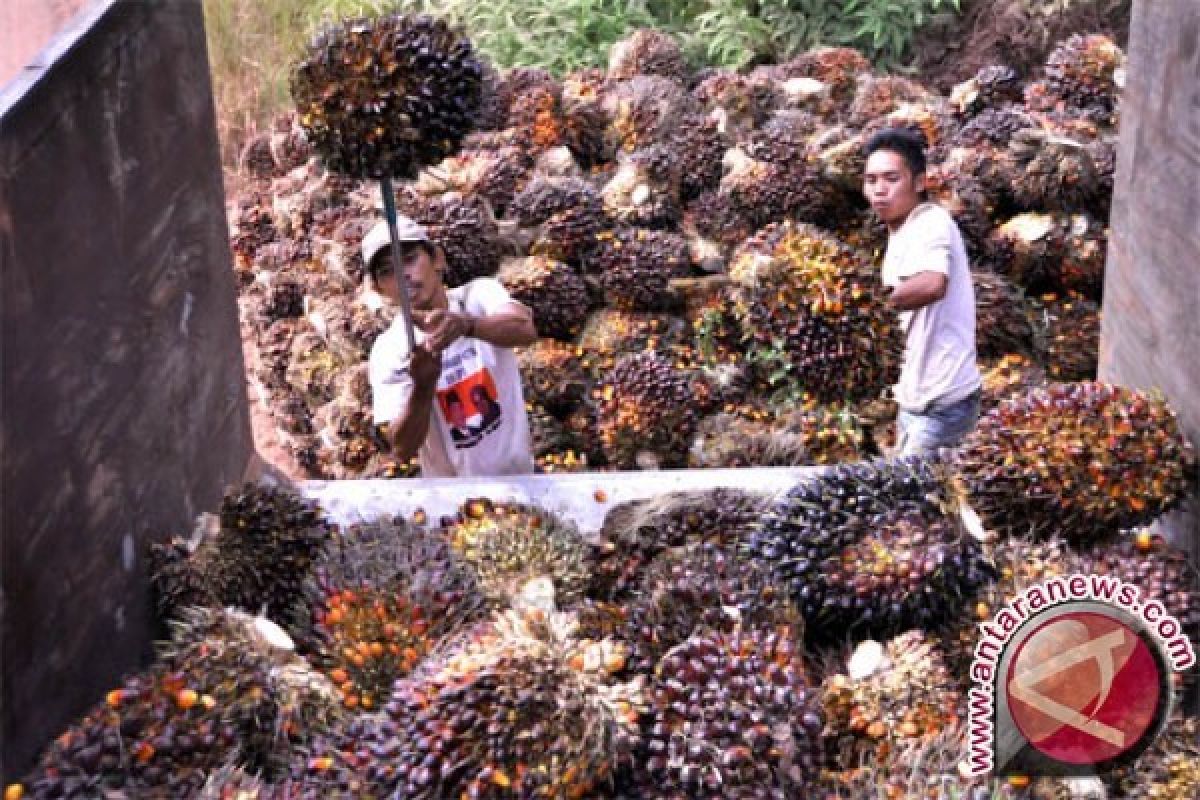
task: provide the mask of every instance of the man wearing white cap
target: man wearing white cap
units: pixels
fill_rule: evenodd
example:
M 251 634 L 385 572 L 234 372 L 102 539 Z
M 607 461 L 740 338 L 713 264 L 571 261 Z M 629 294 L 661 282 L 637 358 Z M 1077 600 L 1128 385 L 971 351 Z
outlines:
M 407 280 L 417 346 L 410 351 L 403 319 L 399 318 L 375 341 L 368 361 L 375 422 L 384 426 L 395 453 L 403 460 L 418 454 L 423 477 L 443 477 L 521 474 L 533 472 L 529 428 L 516 358 L 511 348 L 530 344 L 538 338 L 530 309 L 512 298 L 497 280 L 481 277 L 457 288 L 445 288 L 445 254 L 413 219 L 401 216 L 397 221 L 401 265 Z M 363 238 L 362 253 L 367 274 L 380 294 L 398 304 L 401 290 L 393 262 L 387 223 L 381 221 Z M 480 396 L 488 398 L 487 408 L 477 408 Z

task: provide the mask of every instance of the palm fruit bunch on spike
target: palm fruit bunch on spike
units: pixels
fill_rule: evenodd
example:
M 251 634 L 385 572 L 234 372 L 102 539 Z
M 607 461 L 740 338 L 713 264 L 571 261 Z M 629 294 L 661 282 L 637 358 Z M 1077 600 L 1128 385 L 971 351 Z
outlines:
M 333 351 L 327 342 L 314 332 L 304 332 L 293 339 L 291 352 L 286 371 L 286 384 L 301 393 L 311 408 L 316 409 L 333 400 L 337 375 L 350 363 Z
M 969 176 L 960 176 L 935 164 L 926 170 L 926 189 L 931 199 L 949 212 L 960 229 L 969 255 L 980 253 L 985 249 L 990 232 L 993 226 L 991 208 L 987 192 L 977 179 Z
M 956 676 L 949 671 L 936 642 L 923 632 L 914 629 L 881 644 L 875 641 L 862 642 L 855 650 L 845 671 L 829 676 L 822 685 L 828 739 L 842 767 L 854 767 L 866 759 L 885 761 L 895 756 L 897 747 L 906 741 L 934 737 L 961 724 L 959 707 L 965 704 Z
M 862 126 L 874 119 L 889 114 L 905 104 L 928 102 L 933 97 L 927 89 L 914 81 L 900 76 L 876 76 L 870 75 L 860 79 L 848 111 L 848 121 L 851 125 Z
M 970 273 L 975 294 L 978 336 L 977 349 L 979 356 L 985 358 L 998 357 L 1011 353 L 1031 353 L 1033 346 L 1033 330 L 1028 306 L 1023 292 L 1001 275 L 976 269 Z
M 685 277 L 689 271 L 689 252 L 687 242 L 682 236 L 671 232 L 634 228 L 618 228 L 595 235 L 596 244 L 586 262 L 587 271 L 595 274 L 608 305 L 615 309 L 627 311 L 656 311 L 669 309 L 674 298 L 669 285 L 673 279 Z
M 1046 92 L 1044 97 L 1053 101 L 1052 106 L 1059 103 L 1088 112 L 1102 124 L 1115 126 L 1125 64 L 1124 52 L 1108 37 L 1101 34 L 1075 34 L 1058 46 L 1047 59 L 1044 80 Z M 1038 102 L 1039 94 L 1035 91 L 1032 96 L 1027 91 L 1026 100 L 1034 107 L 1045 108 L 1046 104 Z
M 710 389 L 697 373 L 676 369 L 670 361 L 653 351 L 622 356 L 594 388 L 598 435 L 608 461 L 619 468 L 631 469 L 637 466 L 677 467 L 686 465 L 686 455 L 699 415 L 699 409 L 709 402 Z
M 442 19 L 420 15 L 390 15 L 371 20 L 351 19 L 318 34 L 291 76 L 291 92 L 297 106 L 298 118 L 312 146 L 329 169 L 362 179 L 389 176 L 412 179 L 422 166 L 437 163 L 455 150 L 472 127 L 482 99 L 483 69 L 469 42 Z
M 591 579 L 589 596 L 615 600 L 626 598 L 638 589 L 645 569 L 663 551 L 698 542 L 714 543 L 721 547 L 733 546 L 761 511 L 766 498 L 756 493 L 729 489 L 716 489 L 707 491 L 669 493 L 648 499 L 631 501 L 614 507 L 607 513 L 597 541 L 591 546 Z
M 724 131 L 753 130 L 765 121 L 776 100 L 771 85 L 728 70 L 716 70 L 693 87 L 690 92 L 713 124 L 720 124 Z
M 444 280 L 449 287 L 459 286 L 475 278 L 495 274 L 503 254 L 503 247 L 496 221 L 486 202 L 479 195 L 447 194 L 414 202 L 412 196 L 398 198 L 398 208 L 411 216 L 426 229 L 431 241 L 440 247 L 445 254 L 447 269 Z
M 1019 103 L 1023 100 L 1019 76 L 1013 68 L 1003 65 L 984 66 L 970 79 L 954 86 L 950 94 L 950 103 L 960 115 L 973 116 L 1011 104 Z
M 530 425 L 531 446 L 537 473 L 565 473 L 586 471 L 589 466 L 586 443 L 582 441 L 579 433 L 541 407 L 527 403 L 527 414 Z
M 581 276 L 569 265 L 541 256 L 529 256 L 522 258 L 510 259 L 503 264 L 497 277 L 515 299 L 523 303 L 533 311 L 535 325 L 540 336 L 568 340 L 579 334 L 587 315 L 589 300 L 586 286 Z
M 673 226 L 680 216 L 681 180 L 681 165 L 675 154 L 674 148 L 666 145 L 652 145 L 622 156 L 616 171 L 601 191 L 605 208 L 611 218 L 622 224 L 664 228 Z
M 903 343 L 897 317 L 885 304 L 877 272 L 862 256 L 828 234 L 812 226 L 787 222 L 768 226 L 746 242 L 735 254 L 729 270 L 734 286 L 735 311 L 744 332 L 749 356 L 761 385 L 777 393 L 795 396 L 807 391 L 821 401 L 838 402 L 876 395 L 896 380 Z
M 1020 208 L 1048 211 L 1081 211 L 1091 205 L 1098 191 L 1099 179 L 1095 165 L 1086 146 L 1080 141 L 1033 128 L 1028 128 L 1015 133 L 1007 145 L 1006 158 L 1011 161 L 1014 200 Z
M 685 80 L 688 70 L 680 45 L 673 36 L 662 31 L 651 29 L 640 29 L 614 43 L 610 49 L 608 64 L 608 78 L 613 81 L 625 81 L 640 75 L 655 75 L 681 82 Z
M 1037 127 L 1037 123 L 1031 115 L 1018 107 L 1007 106 L 996 108 L 988 108 L 966 122 L 951 140 L 951 144 L 956 147 L 974 148 L 985 147 L 1006 147 L 1015 134 L 1023 130 Z
M 573 638 L 578 623 L 568 615 L 507 613 L 499 616 L 479 641 L 451 650 L 420 677 L 398 683 L 382 723 L 363 749 L 368 756 L 364 783 L 380 797 L 400 796 L 420 800 L 466 797 L 487 800 L 542 797 L 558 800 L 596 796 L 617 770 L 631 761 L 638 736 L 638 714 L 644 704 L 641 678 L 620 683 L 612 674 L 625 663 L 621 646 L 611 641 L 590 642 Z
M 331 528 L 315 504 L 285 489 L 248 484 L 224 496 L 218 517 L 204 516 L 191 541 L 177 539 L 151 548 L 151 563 L 159 610 L 166 619 L 177 615 L 183 606 L 197 604 L 231 606 L 254 611 L 265 609 L 267 616 L 283 618 L 290 612 L 313 562 L 331 536 Z
M 697 103 L 678 82 L 661 76 L 637 76 L 631 79 L 613 84 L 603 97 L 604 107 L 610 119 L 612 139 L 619 144 L 621 150 L 629 152 L 667 140 L 678 129 L 683 117 L 698 110 Z
M 930 631 L 946 623 L 951 610 L 959 607 L 992 577 L 977 543 L 965 530 L 959 516 L 959 496 L 944 465 L 912 458 L 839 465 L 820 477 L 793 488 L 770 508 L 743 547 L 747 555 L 773 566 L 779 579 L 788 585 L 807 622 L 809 635 L 814 641 L 892 634 L 919 627 Z
M 465 502 L 456 518 L 442 533 L 476 574 L 481 592 L 494 603 L 507 604 L 520 599 L 528 592 L 548 592 L 555 607 L 567 607 L 581 598 L 587 583 L 586 545 L 576 526 L 546 511 L 519 504 L 496 504 L 484 499 L 476 499 Z
M 822 717 L 818 692 L 808 684 L 800 658 L 800 645 L 786 629 L 746 629 L 729 632 L 702 631 L 670 651 L 656 668 L 650 690 L 645 739 L 633 781 L 633 796 L 743 800 L 808 796 L 818 774 Z
M 1190 800 L 1200 795 L 1200 719 L 1177 711 L 1169 719 L 1163 731 L 1137 760 L 1116 770 L 1104 777 L 1112 796 L 1141 800 Z
M 1004 535 L 1056 533 L 1076 542 L 1103 539 L 1119 530 L 1145 524 L 1175 507 L 1185 496 L 1196 467 L 1193 448 L 1183 436 L 1176 417 L 1162 397 L 1111 384 L 1090 382 L 1052 385 L 1009 398 L 982 419 L 955 454 L 955 466 L 967 487 L 971 504 L 988 528 Z
M 650 351 L 668 350 L 684 340 L 685 324 L 681 319 L 663 313 L 630 312 L 605 309 L 591 314 L 578 341 L 584 368 L 593 379 L 600 379 L 611 370 L 622 356 Z
M 1096 379 L 1101 322 L 1099 307 L 1078 293 L 1068 292 L 1064 294 L 1046 294 L 1032 300 L 1035 339 L 1048 375 L 1053 381 L 1087 381 Z
M 333 541 L 316 567 L 305 589 L 311 611 L 313 659 L 336 686 L 340 701 L 346 708 L 370 713 L 379 709 L 389 696 L 394 682 L 410 673 L 443 638 L 482 616 L 482 597 L 473 573 L 440 537 L 383 520 L 352 527 Z
M 519 351 L 518 360 L 526 399 L 553 414 L 564 414 L 577 407 L 588 395 L 588 380 L 578 347 L 551 339 L 540 339 L 532 345 Z
M 1047 382 L 1045 372 L 1029 356 L 1019 353 L 1008 353 L 994 361 L 981 364 L 983 396 L 981 406 L 984 414 L 1011 395 L 1024 392 L 1034 387 L 1043 385 Z

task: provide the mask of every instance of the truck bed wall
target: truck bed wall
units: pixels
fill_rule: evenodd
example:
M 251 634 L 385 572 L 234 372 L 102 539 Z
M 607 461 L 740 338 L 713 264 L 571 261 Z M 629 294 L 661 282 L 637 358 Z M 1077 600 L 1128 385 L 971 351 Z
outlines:
M 215 509 L 225 488 L 239 480 L 248 462 L 251 438 L 200 0 L 154 2 L 109 0 L 96 5 L 57 37 L 20 79 L 0 89 L 0 493 L 0 772 L 7 781 L 20 777 L 47 741 L 151 655 L 152 623 L 144 557 L 149 542 L 188 531 L 197 512 Z

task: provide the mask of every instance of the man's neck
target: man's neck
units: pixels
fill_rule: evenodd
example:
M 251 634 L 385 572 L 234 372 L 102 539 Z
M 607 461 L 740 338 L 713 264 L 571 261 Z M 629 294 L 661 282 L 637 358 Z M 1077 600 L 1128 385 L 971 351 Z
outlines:
M 887 223 L 889 234 L 895 234 L 908 220 L 916 208 L 920 206 L 923 201 L 919 201 L 901 217 L 897 217 Z

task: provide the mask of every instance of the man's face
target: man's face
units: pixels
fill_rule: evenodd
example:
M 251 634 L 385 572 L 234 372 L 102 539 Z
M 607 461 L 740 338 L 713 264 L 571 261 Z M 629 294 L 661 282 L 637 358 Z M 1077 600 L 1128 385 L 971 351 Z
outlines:
M 457 401 L 448 401 L 446 405 L 448 421 L 454 426 L 460 428 L 465 427 L 467 420 L 464 407 L 462 403 Z
M 444 257 L 438 249 L 436 258 L 430 256 L 426 248 L 412 245 L 402 246 L 401 251 L 404 262 L 403 267 L 408 283 L 410 303 L 414 310 L 429 310 L 436 307 L 436 302 L 443 291 L 442 272 Z M 400 302 L 400 283 L 392 267 L 393 262 L 390 247 L 376 257 L 376 284 L 380 292 L 394 302 Z
M 920 201 L 920 193 L 926 188 L 924 175 L 915 176 L 901 155 L 892 151 L 878 150 L 867 159 L 864 175 L 864 193 L 872 208 L 884 223 L 895 224 L 903 222 L 912 210 Z

